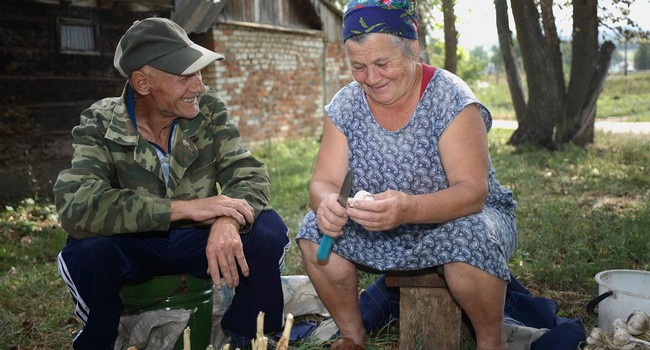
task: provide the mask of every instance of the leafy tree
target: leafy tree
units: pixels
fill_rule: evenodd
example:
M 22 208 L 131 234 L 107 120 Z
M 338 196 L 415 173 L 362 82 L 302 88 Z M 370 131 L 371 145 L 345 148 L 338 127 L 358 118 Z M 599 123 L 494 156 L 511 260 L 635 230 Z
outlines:
M 430 38 L 427 47 L 427 52 L 429 59 L 429 63 L 437 67 L 443 67 L 445 59 L 445 50 L 444 41 L 433 38 Z
M 458 71 L 455 73 L 469 84 L 480 79 L 487 67 L 488 63 L 487 52 L 481 47 L 476 48 L 471 51 L 468 51 L 461 47 L 457 49 L 456 55 L 458 59 Z M 438 67 L 444 67 L 446 54 L 444 41 L 432 39 L 432 40 L 427 47 L 431 65 Z
M 513 41 L 508 19 L 508 0 L 495 0 L 495 5 L 500 46 L 512 99 L 519 126 L 508 142 L 513 145 L 530 144 L 551 149 L 568 142 L 583 146 L 593 142 L 597 99 L 602 90 L 615 45 L 610 41 L 599 42 L 599 24 L 603 19 L 598 17 L 598 0 L 571 0 L 573 24 L 569 80 L 567 85 L 565 78 L 562 49 L 562 44 L 558 36 L 553 10 L 554 4 L 553 0 L 510 0 L 528 88 L 528 99 L 525 98 L 521 76 L 515 55 Z M 629 4 L 631 0 L 609 0 L 610 4 Z
M 646 70 L 650 69 L 650 42 L 641 42 L 638 47 L 634 57 L 634 66 L 635 70 Z
M 478 46 L 470 50 L 470 55 L 474 58 L 479 59 L 484 61 L 488 61 L 489 59 L 489 55 L 488 53 L 483 46 Z
M 462 48 L 458 50 L 459 64 L 458 75 L 464 80 L 469 83 L 479 80 L 486 72 L 489 60 L 488 54 L 483 47 L 479 46 L 474 48 L 469 52 Z
M 496 44 L 490 49 L 491 53 L 489 63 L 492 68 L 492 73 L 494 73 L 496 77 L 496 82 L 499 83 L 501 74 L 505 71 L 504 61 L 499 48 Z

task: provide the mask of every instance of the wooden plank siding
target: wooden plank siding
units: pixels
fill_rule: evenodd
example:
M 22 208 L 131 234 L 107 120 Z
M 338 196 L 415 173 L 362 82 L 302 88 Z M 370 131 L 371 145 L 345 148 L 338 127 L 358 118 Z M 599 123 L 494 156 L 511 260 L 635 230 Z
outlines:
M 125 82 L 113 66 L 113 58 L 115 47 L 121 36 L 135 20 L 154 15 L 168 16 L 174 0 L 168 0 L 166 5 L 160 0 L 148 0 L 157 8 L 153 10 L 145 4 L 137 4 L 140 10 L 133 11 L 137 2 L 101 0 L 72 0 L 64 3 L 54 0 L 1 0 L 0 5 L 0 90 L 0 187 L 0 202 L 13 201 L 36 195 L 49 196 L 55 176 L 61 169 L 69 167 L 72 153 L 70 130 L 79 122 L 79 113 L 100 98 L 119 95 Z M 95 48 L 90 52 L 67 52 L 60 48 L 61 34 L 59 30 L 61 21 L 80 21 L 91 24 L 94 32 Z
M 226 1 L 220 20 L 231 21 L 256 23 L 288 28 L 321 30 L 321 25 L 320 19 L 313 6 L 308 0 L 248 0 L 232 1 Z
M 337 43 L 342 46 L 342 13 L 327 0 L 312 0 L 319 9 L 323 35 L 326 41 L 330 43 Z
M 226 59 L 206 67 L 203 77 L 206 84 L 217 87 L 228 104 L 233 119 L 239 124 L 246 146 L 268 141 L 294 137 L 318 137 L 324 114 L 323 107 L 343 85 L 351 80 L 341 43 L 341 13 L 327 0 L 224 0 L 220 3 L 206 4 L 204 0 L 41 0 L 0 0 L 0 125 L 0 203 L 11 203 L 33 195 L 50 196 L 53 183 L 59 171 L 69 167 L 72 154 L 70 130 L 79 122 L 79 113 L 100 98 L 120 95 L 125 81 L 113 66 L 114 50 L 121 36 L 135 20 L 153 16 L 172 18 L 176 10 L 180 24 L 198 31 L 188 30 L 192 41 L 226 55 Z M 91 52 L 65 52 L 60 49 L 60 21 L 71 19 L 93 24 L 95 33 L 95 49 Z

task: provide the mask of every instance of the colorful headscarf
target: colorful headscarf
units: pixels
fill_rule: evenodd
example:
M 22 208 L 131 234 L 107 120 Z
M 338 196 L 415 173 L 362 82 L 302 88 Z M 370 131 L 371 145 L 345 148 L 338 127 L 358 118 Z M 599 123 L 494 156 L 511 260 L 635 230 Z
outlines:
M 384 33 L 417 40 L 417 7 L 416 0 L 350 0 L 343 18 L 343 40 L 344 42 L 351 37 L 362 34 L 373 33 Z

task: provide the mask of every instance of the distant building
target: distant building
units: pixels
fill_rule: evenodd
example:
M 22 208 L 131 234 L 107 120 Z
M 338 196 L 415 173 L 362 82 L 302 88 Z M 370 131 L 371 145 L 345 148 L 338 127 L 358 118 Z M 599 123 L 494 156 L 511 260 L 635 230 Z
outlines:
M 69 166 L 72 153 L 70 130 L 78 123 L 79 113 L 100 98 L 120 95 L 124 82 L 112 65 L 114 49 L 120 37 L 134 20 L 154 16 L 171 18 L 184 27 L 194 41 L 225 55 L 226 59 L 206 68 L 203 76 L 206 84 L 216 87 L 227 103 L 233 117 L 249 146 L 268 140 L 280 140 L 291 137 L 317 137 L 324 116 L 323 107 L 339 88 L 351 80 L 341 44 L 341 12 L 325 0 L 37 0 L 2 0 L 0 6 L 3 16 L 0 26 L 3 34 L 0 38 L 0 104 L 0 202 L 14 201 L 36 195 L 47 196 L 59 171 Z
M 634 65 L 634 61 L 632 60 L 627 60 L 627 62 L 623 60 L 619 62 L 611 64 L 608 71 L 611 73 L 619 73 L 632 72 L 635 70 Z

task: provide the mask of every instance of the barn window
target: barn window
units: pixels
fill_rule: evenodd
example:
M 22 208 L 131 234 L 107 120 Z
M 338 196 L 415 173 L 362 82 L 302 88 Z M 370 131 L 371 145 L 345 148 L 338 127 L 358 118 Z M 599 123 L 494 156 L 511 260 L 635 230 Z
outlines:
M 91 20 L 60 18 L 59 25 L 60 49 L 62 53 L 79 54 L 98 54 L 96 46 L 96 23 Z

